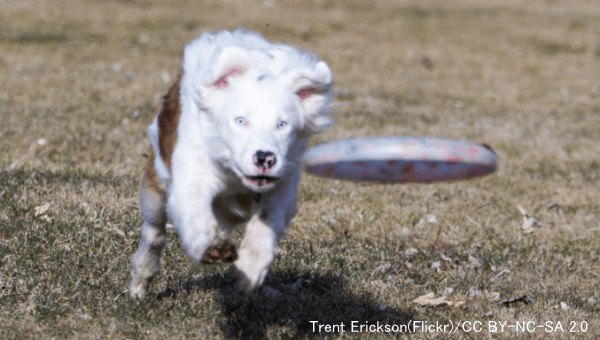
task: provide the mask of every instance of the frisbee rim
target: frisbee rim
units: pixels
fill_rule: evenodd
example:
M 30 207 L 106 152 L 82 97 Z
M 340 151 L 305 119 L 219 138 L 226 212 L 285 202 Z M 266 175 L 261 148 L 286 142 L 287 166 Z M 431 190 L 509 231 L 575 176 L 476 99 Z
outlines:
M 497 170 L 497 154 L 488 146 L 467 141 L 443 138 L 412 136 L 391 136 L 389 137 L 367 137 L 349 138 L 327 142 L 315 145 L 309 148 L 302 158 L 303 167 L 307 172 L 320 177 L 367 182 L 396 183 L 428 183 L 469 179 L 489 175 Z M 445 157 L 430 157 L 432 149 L 437 152 L 446 152 Z M 379 153 L 365 154 L 365 147 L 375 150 L 387 149 Z M 473 154 L 469 155 L 462 154 L 468 149 Z M 365 167 L 362 171 L 356 168 L 359 166 Z M 340 149 L 334 153 L 331 149 Z M 411 148 L 412 153 L 406 151 Z M 421 152 L 420 157 L 415 154 Z

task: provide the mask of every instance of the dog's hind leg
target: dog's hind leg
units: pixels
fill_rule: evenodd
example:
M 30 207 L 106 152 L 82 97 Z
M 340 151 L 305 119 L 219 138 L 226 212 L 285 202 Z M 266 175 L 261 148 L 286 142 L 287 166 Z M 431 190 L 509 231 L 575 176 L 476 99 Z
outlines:
M 144 222 L 141 228 L 141 242 L 139 248 L 132 258 L 131 280 L 129 293 L 131 297 L 138 298 L 142 298 L 146 294 L 149 285 L 152 279 L 159 270 L 160 266 L 160 257 L 167 240 L 166 226 L 167 218 L 165 207 L 166 205 L 166 192 L 161 180 L 158 176 L 154 168 L 154 153 L 151 151 L 147 168 L 142 180 L 141 191 L 141 200 Z

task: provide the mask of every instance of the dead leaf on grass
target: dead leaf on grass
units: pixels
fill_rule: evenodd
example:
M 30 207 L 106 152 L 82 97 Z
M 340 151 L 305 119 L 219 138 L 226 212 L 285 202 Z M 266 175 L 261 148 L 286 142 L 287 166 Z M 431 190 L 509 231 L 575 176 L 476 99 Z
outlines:
M 469 256 L 469 265 L 474 268 L 481 268 L 483 265 L 479 259 L 475 257 L 473 257 L 470 253 Z
M 41 205 L 34 208 L 34 214 L 35 216 L 45 220 L 47 221 L 51 219 L 47 216 L 47 213 L 49 210 L 51 206 L 50 202 L 45 204 Z
M 521 232 L 525 235 L 532 234 L 535 230 L 537 226 L 538 228 L 541 224 L 538 220 L 533 217 L 522 207 L 518 205 L 517 204 L 517 208 L 523 217 L 523 224 L 521 227 Z
M 486 300 L 491 302 L 495 302 L 500 301 L 500 293 L 498 292 L 494 292 L 482 291 L 479 289 L 475 287 L 471 287 L 468 291 L 466 296 L 475 299 L 481 299 Z
M 458 307 L 464 304 L 466 301 L 460 301 L 448 300 L 446 295 L 435 299 L 435 295 L 433 292 L 419 297 L 412 301 L 412 303 L 418 304 L 422 306 L 433 306 L 438 307 L 447 306 Z
M 432 262 L 431 268 L 437 271 L 438 273 L 441 270 L 442 266 L 442 265 L 441 261 L 437 261 L 433 263 Z
M 392 266 L 391 263 L 383 263 L 383 264 L 379 266 L 371 273 L 371 277 L 372 277 L 378 273 L 384 273 L 388 271 L 391 267 Z
M 92 319 L 92 317 L 86 314 L 81 314 L 77 315 L 79 318 L 85 321 L 93 320 Z
M 46 214 L 46 212 L 50 209 L 51 205 L 50 203 L 46 203 L 46 204 L 41 205 L 34 208 L 34 209 L 35 216 L 39 216 L 38 217 Z
M 426 224 L 437 224 L 438 222 L 436 216 L 431 214 L 426 214 L 422 219 L 421 218 L 417 224 L 417 226 L 422 226 Z
M 560 304 L 558 305 L 556 305 L 550 308 L 553 310 L 561 309 L 564 310 L 568 310 L 569 308 L 568 304 L 567 304 L 564 302 L 560 302 Z
M 408 248 L 404 253 L 406 257 L 410 258 L 418 254 L 419 254 L 419 250 L 415 248 Z
M 444 261 L 452 263 L 452 259 L 444 254 L 445 253 L 441 253 L 440 256 L 440 258 Z
M 126 237 L 124 231 L 119 228 L 116 226 L 109 225 L 107 229 L 108 230 L 117 234 L 123 237 Z

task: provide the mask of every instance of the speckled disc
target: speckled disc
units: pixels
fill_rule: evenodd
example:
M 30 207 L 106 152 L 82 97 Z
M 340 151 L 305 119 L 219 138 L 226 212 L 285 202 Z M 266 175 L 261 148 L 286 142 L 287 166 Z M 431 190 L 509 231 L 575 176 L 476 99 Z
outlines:
M 304 155 L 303 162 L 306 171 L 319 176 L 350 180 L 387 183 L 425 183 L 466 179 L 488 175 L 496 170 L 496 155 L 486 146 L 459 141 L 430 138 L 410 137 L 386 137 L 384 138 L 368 138 L 348 139 L 314 146 Z

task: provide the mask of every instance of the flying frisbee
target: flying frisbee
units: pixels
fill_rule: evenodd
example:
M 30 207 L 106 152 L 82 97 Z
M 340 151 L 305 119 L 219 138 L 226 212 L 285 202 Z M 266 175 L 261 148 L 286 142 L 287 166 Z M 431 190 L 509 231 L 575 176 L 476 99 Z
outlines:
M 496 157 L 489 147 L 460 141 L 430 138 L 410 137 L 387 137 L 383 138 L 366 138 L 348 139 L 315 146 L 309 149 L 302 159 L 306 171 L 319 176 L 350 180 L 386 183 L 426 183 L 467 179 L 483 176 L 496 171 Z

